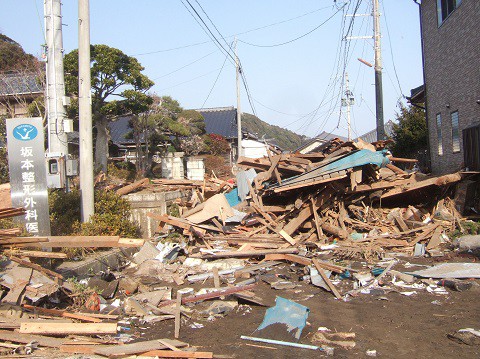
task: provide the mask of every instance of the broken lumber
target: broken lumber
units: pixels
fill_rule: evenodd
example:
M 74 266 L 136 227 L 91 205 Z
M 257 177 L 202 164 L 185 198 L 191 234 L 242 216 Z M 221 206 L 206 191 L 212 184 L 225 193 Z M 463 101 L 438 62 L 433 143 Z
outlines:
M 313 257 L 312 261 L 320 275 L 324 281 L 330 289 L 337 299 L 342 299 L 342 297 L 333 283 L 332 283 L 323 270 L 323 269 L 319 264 L 317 259 Z
M 22 307 L 35 313 L 39 313 L 48 315 L 57 316 L 74 319 L 88 322 L 97 323 L 103 322 L 101 321 L 103 320 L 96 318 L 85 315 L 75 313 L 71 313 L 65 310 L 51 309 L 29 305 L 27 304 L 23 304 Z
M 62 275 L 51 270 L 44 268 L 41 266 L 37 264 L 29 262 L 25 260 L 12 256 L 8 257 L 13 261 L 18 263 L 23 266 L 26 267 L 36 270 L 44 274 L 55 277 L 59 279 L 63 279 Z
M 213 254 L 206 254 L 198 256 L 199 255 L 191 255 L 191 257 L 198 258 L 206 259 L 223 258 L 247 257 L 264 256 L 268 254 L 286 254 L 284 253 L 293 254 L 298 254 L 298 248 L 282 248 L 280 249 L 253 250 L 243 251 L 230 251 L 220 252 Z
M 223 296 L 228 296 L 228 295 L 243 291 L 247 291 L 254 288 L 257 284 L 248 284 L 250 285 L 241 286 L 226 288 L 212 292 L 204 294 L 185 297 L 182 297 L 182 304 L 198 302 L 199 301 L 216 298 Z M 166 300 L 168 301 L 161 302 L 158 306 L 159 308 L 171 305 L 176 303 L 176 300 Z
M 118 247 L 122 248 L 135 247 L 141 247 L 144 243 L 144 239 L 120 238 L 117 236 L 50 236 L 46 237 L 42 237 L 48 240 L 37 243 L 24 243 L 17 245 L 20 247 L 34 247 L 57 248 L 105 248 Z M 22 237 L 26 239 L 31 237 Z
M 99 348 L 94 348 L 94 353 L 105 356 L 111 358 L 117 358 L 125 356 L 133 355 L 150 351 L 154 350 L 158 350 L 169 349 L 158 340 L 152 340 L 150 341 L 146 341 L 129 344 L 112 346 L 103 346 Z M 189 344 L 176 340 L 166 339 L 162 339 L 162 340 L 176 347 L 185 347 Z
M 23 334 L 32 334 L 55 335 L 64 335 L 79 334 L 90 335 L 113 334 L 117 334 L 117 323 L 57 323 L 44 321 L 46 322 L 23 322 L 21 323 L 19 332 Z
M 153 350 L 147 352 L 141 353 L 140 356 L 154 357 L 163 358 L 192 358 L 205 359 L 209 359 L 213 358 L 213 352 L 195 352 L 181 351 L 159 350 Z
M 116 191 L 116 194 L 120 196 L 122 196 L 130 193 L 148 184 L 149 184 L 149 179 L 147 178 L 140 180 L 128 185 L 121 188 Z

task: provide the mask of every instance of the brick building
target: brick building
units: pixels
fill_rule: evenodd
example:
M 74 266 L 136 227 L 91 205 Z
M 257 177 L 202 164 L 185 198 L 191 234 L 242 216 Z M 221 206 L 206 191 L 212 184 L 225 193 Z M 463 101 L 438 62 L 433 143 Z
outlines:
M 477 140 L 471 141 L 468 132 L 473 127 L 480 126 L 480 0 L 421 0 L 420 11 L 422 34 L 422 47 L 424 62 L 424 73 L 427 115 L 432 171 L 436 173 L 445 173 L 455 171 L 465 166 L 472 167 L 468 159 L 473 155 L 476 159 L 480 150 L 480 137 L 476 136 Z M 418 4 L 420 0 L 413 0 Z
M 467 157 L 473 155 L 467 152 L 478 152 L 478 144 L 465 146 L 463 138 L 466 130 L 480 124 L 480 0 L 422 0 L 420 6 L 420 13 L 422 32 L 422 47 L 424 63 L 424 73 L 427 115 L 432 171 L 436 173 L 444 173 L 457 170 L 465 165 L 465 151 Z

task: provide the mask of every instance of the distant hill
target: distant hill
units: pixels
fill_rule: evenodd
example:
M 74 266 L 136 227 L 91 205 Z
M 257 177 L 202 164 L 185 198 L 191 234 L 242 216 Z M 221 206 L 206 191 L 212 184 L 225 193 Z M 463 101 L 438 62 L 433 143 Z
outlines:
M 244 113 L 242 115 L 242 129 L 255 135 L 261 138 L 269 139 L 284 150 L 293 150 L 297 148 L 308 139 L 306 136 L 302 136 L 297 134 L 292 131 L 280 127 L 275 125 L 271 125 L 261 120 L 252 114 Z

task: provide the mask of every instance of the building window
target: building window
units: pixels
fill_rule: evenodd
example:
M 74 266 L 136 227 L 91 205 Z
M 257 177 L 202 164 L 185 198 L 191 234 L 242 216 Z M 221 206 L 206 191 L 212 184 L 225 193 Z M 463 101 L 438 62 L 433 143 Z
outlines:
M 452 144 L 453 152 L 458 152 L 460 151 L 460 147 L 459 126 L 459 122 L 458 111 L 454 111 L 456 112 L 451 113 L 451 117 L 452 135 Z
M 462 0 L 437 0 L 437 8 L 438 26 L 440 26 L 453 11 L 460 5 Z
M 437 149 L 438 155 L 443 155 L 443 145 L 442 140 L 441 119 L 441 115 L 439 112 L 436 116 L 437 137 L 438 146 Z

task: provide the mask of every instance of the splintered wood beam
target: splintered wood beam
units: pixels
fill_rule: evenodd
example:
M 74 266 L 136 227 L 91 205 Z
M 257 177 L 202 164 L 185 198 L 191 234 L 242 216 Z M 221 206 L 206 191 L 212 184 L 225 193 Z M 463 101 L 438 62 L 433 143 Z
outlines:
M 29 262 L 25 260 L 18 258 L 14 256 L 10 256 L 9 259 L 25 267 L 27 267 L 36 270 L 42 273 L 59 279 L 63 279 L 62 275 L 51 270 L 44 268 L 41 266 L 37 264 Z
M 298 248 L 281 248 L 279 249 L 274 249 L 242 251 L 233 251 L 219 252 L 215 254 L 210 254 L 197 256 L 192 254 L 191 257 L 198 258 L 206 259 L 223 258 L 234 258 L 264 256 L 267 254 L 282 253 L 298 254 Z
M 453 173 L 455 174 L 450 174 L 442 176 L 436 177 L 421 181 L 415 181 L 408 185 L 402 186 L 398 186 L 389 191 L 385 193 L 381 196 L 382 199 L 389 198 L 393 196 L 418 190 L 434 185 L 437 186 L 441 186 L 460 181 L 462 177 L 460 173 Z
M 116 191 L 116 194 L 120 196 L 125 195 L 134 191 L 135 190 L 140 188 L 148 184 L 149 184 L 149 179 L 147 178 L 140 180 L 128 185 L 121 188 Z
M 313 215 L 312 206 L 308 205 L 302 210 L 300 212 L 296 217 L 291 219 L 289 223 L 283 228 L 287 234 L 291 235 L 307 220 Z M 315 204 L 317 208 L 320 208 L 331 199 L 335 192 L 330 188 L 326 189 L 318 194 L 315 200 Z
M 320 177 L 320 179 L 289 185 L 282 185 L 282 187 L 278 187 L 273 190 L 275 193 L 279 193 L 300 188 L 303 188 L 320 184 L 327 183 L 334 181 L 340 180 L 347 177 L 347 174 L 343 174 L 339 173 L 338 174 L 332 175 L 332 177 L 325 178 L 324 176 Z M 345 172 L 347 171 L 343 171 L 341 172 Z
M 213 352 L 194 352 L 180 351 L 158 350 L 154 350 L 146 352 L 140 354 L 140 356 L 164 358 L 189 358 L 208 359 L 213 358 Z
M 327 276 L 323 269 L 318 263 L 318 259 L 314 258 L 313 257 L 312 261 L 320 275 L 337 299 L 342 299 L 342 297 L 335 286 L 330 280 Z
M 88 322 L 99 323 L 103 321 L 98 318 L 91 317 L 87 315 L 79 314 L 75 313 L 71 313 L 65 310 L 51 309 L 24 304 L 22 307 L 29 310 L 34 312 L 48 315 L 57 316 L 75 319 Z
M 182 297 L 181 304 L 193 303 L 201 301 L 220 297 L 225 296 L 236 293 L 253 289 L 256 285 L 256 283 L 252 284 L 241 286 L 226 288 L 205 294 L 188 296 L 189 297 Z M 161 302 L 158 306 L 159 308 L 171 305 L 176 303 L 176 299 L 172 299 L 174 300 L 169 300 Z

